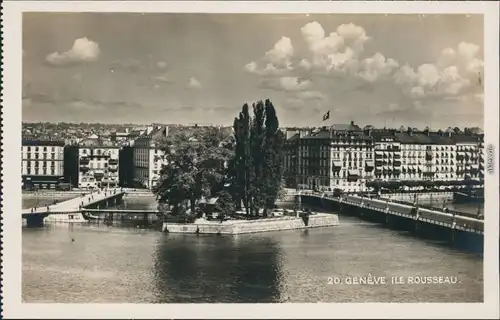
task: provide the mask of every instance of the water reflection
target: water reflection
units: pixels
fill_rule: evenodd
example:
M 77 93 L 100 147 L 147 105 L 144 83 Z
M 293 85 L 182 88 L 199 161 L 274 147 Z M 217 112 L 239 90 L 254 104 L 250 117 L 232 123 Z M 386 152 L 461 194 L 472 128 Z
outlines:
M 154 271 L 158 290 L 161 294 L 158 298 L 159 302 L 179 303 L 190 302 L 250 302 L 254 303 L 265 302 L 278 302 L 280 298 L 279 287 L 280 272 L 279 261 L 280 251 L 277 243 L 270 238 L 249 236 L 243 240 L 239 237 L 221 236 L 197 236 L 169 234 L 162 238 L 157 247 Z

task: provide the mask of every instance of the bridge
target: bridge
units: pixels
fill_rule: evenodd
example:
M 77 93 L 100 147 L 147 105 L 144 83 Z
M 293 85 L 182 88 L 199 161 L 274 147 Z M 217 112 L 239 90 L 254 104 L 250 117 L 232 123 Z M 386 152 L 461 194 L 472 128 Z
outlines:
M 43 220 L 50 215 L 58 215 L 81 214 L 84 209 L 95 207 L 106 206 L 110 204 L 114 204 L 126 194 L 118 189 L 109 189 L 107 190 L 101 190 L 84 193 L 80 196 L 62 202 L 47 206 L 25 209 L 22 210 L 22 218 L 27 220 L 27 224 L 29 227 L 36 226 L 43 226 Z
M 398 202 L 393 202 L 388 199 L 378 199 L 363 197 L 359 195 L 345 195 L 338 197 L 319 192 L 307 191 L 299 191 L 294 194 L 300 197 L 300 202 L 305 202 L 320 206 L 327 209 L 338 210 L 342 212 L 355 214 L 365 219 L 386 224 L 391 225 L 395 228 L 418 232 L 425 232 L 432 228 L 434 232 L 449 233 L 453 243 L 458 232 L 461 233 L 480 236 L 477 238 L 483 239 L 484 233 L 484 221 L 467 215 L 461 215 L 456 212 L 450 213 L 421 207 L 418 205 L 407 204 Z

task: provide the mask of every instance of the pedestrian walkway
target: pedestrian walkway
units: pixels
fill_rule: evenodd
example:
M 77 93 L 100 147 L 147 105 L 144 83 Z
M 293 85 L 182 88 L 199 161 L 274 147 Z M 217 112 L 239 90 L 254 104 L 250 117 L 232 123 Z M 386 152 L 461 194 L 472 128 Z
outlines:
M 58 203 L 52 205 L 35 208 L 22 209 L 22 214 L 38 213 L 53 212 L 75 212 L 79 211 L 83 208 L 99 202 L 113 196 L 123 193 L 120 189 L 109 189 L 105 190 L 98 190 L 90 192 L 84 193 L 77 197 Z

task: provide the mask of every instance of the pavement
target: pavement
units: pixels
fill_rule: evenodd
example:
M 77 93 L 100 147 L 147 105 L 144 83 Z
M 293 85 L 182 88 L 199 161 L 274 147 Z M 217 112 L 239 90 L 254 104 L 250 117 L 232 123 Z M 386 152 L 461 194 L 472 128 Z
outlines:
M 22 209 L 22 214 L 28 214 L 34 212 L 67 212 L 78 211 L 80 210 L 80 206 L 84 207 L 95 203 L 104 200 L 112 195 L 122 193 L 120 189 L 116 188 L 117 189 L 98 190 L 90 192 L 83 193 L 79 196 L 71 199 L 48 206 L 48 210 L 46 206 L 35 208 Z

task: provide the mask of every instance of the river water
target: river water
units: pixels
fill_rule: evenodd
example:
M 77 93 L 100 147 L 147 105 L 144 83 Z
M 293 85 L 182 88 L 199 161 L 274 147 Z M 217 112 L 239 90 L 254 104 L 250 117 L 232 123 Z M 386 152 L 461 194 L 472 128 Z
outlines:
M 379 225 L 341 215 L 339 227 L 233 236 L 203 236 L 164 234 L 158 231 L 100 225 L 48 224 L 43 228 L 22 228 L 23 244 L 22 297 L 25 302 L 93 303 L 138 303 L 243 302 L 254 303 L 279 302 L 483 302 L 483 256 L 455 250 L 441 243 L 416 238 L 404 232 L 386 229 Z M 403 277 L 405 284 L 346 284 L 348 279 L 368 276 L 383 277 L 389 282 L 391 277 Z M 422 276 L 442 276 L 458 283 L 424 284 L 407 283 L 409 279 Z M 126 199 L 127 208 L 142 209 L 155 207 L 152 198 Z M 329 278 L 341 279 L 343 284 L 329 284 Z M 29 207 L 29 199 L 22 206 Z

